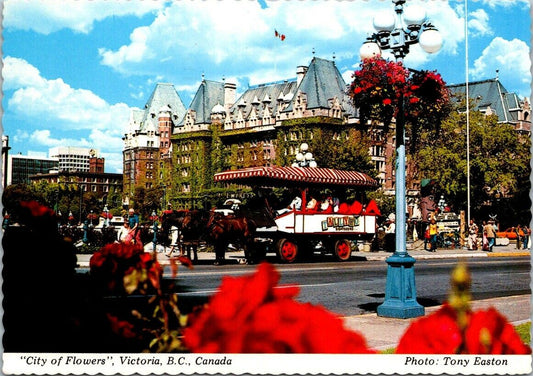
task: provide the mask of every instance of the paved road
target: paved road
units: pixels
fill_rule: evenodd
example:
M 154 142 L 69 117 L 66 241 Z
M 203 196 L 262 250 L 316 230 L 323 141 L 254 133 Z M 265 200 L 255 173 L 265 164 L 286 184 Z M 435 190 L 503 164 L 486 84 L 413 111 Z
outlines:
M 317 263 L 282 265 L 276 265 L 277 270 L 281 273 L 281 284 L 297 284 L 300 288 L 299 301 L 322 305 L 334 312 L 347 316 L 374 313 L 377 306 L 383 302 L 387 269 L 386 263 L 379 261 L 364 261 L 366 262 L 334 263 Z M 502 258 L 469 259 L 468 264 L 473 277 L 472 292 L 475 299 L 482 299 L 515 295 L 530 294 L 529 281 L 530 263 L 526 257 Z M 211 266 L 202 265 L 191 271 L 180 268 L 177 280 L 180 291 L 180 296 L 185 299 L 203 300 L 215 292 L 223 276 L 235 276 L 253 272 L 255 267 L 251 265 L 228 265 L 216 268 Z M 428 307 L 440 305 L 446 300 L 449 289 L 450 273 L 457 264 L 457 260 L 449 259 L 434 259 L 432 260 L 419 260 L 415 266 L 418 300 L 421 304 Z
M 373 348 L 384 349 L 394 347 L 412 319 L 395 319 L 376 316 L 375 309 L 383 301 L 386 270 L 385 259 L 391 254 L 386 252 L 353 252 L 353 261 L 345 263 L 331 262 L 331 259 L 319 259 L 303 264 L 279 264 L 275 258 L 269 258 L 282 273 L 282 283 L 298 283 L 301 288 L 300 301 L 324 305 L 329 309 L 342 315 L 348 327 L 363 333 Z M 425 308 L 426 315 L 436 310 L 447 295 L 449 284 L 449 273 L 459 260 L 467 261 L 472 273 L 473 309 L 480 309 L 494 306 L 514 324 L 530 321 L 531 313 L 530 269 L 530 250 L 517 250 L 513 245 L 496 247 L 493 253 L 455 249 L 440 250 L 436 253 L 427 252 L 422 249 L 408 250 L 417 261 L 415 266 L 418 300 Z M 214 255 L 208 252 L 201 252 L 199 261 L 192 272 L 179 267 L 180 302 L 186 300 L 191 305 L 204 302 L 216 289 L 223 275 L 239 275 L 253 272 L 254 265 L 239 265 L 243 253 L 235 252 L 226 254 L 229 264 L 217 267 L 212 266 Z M 77 255 L 81 271 L 87 271 L 90 255 Z M 168 265 L 168 258 L 159 252 L 158 257 L 164 265 Z

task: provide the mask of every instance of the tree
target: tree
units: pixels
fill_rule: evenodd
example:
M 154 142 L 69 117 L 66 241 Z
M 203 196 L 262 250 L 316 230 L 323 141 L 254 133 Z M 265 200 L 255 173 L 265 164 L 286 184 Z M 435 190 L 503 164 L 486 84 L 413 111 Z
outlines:
M 501 221 L 511 220 L 516 223 L 529 223 L 531 215 L 528 195 L 530 188 L 530 138 L 519 135 L 511 124 L 499 123 L 496 115 L 486 116 L 478 111 L 470 111 L 470 172 L 471 210 L 474 218 L 487 218 L 489 214 L 497 214 Z M 435 179 L 438 183 L 438 188 L 455 210 L 466 210 L 467 204 L 466 114 L 458 112 L 461 105 L 457 104 L 456 109 L 441 125 L 441 129 L 437 137 L 425 131 L 420 134 L 420 148 L 415 157 L 421 177 Z
M 366 173 L 374 178 L 377 173 L 371 159 L 369 152 L 369 142 L 368 137 L 361 132 L 354 129 L 339 130 L 328 128 L 316 128 L 313 134 L 313 138 L 310 145 L 310 149 L 313 153 L 316 160 L 320 167 L 329 167 L 344 170 L 352 170 Z

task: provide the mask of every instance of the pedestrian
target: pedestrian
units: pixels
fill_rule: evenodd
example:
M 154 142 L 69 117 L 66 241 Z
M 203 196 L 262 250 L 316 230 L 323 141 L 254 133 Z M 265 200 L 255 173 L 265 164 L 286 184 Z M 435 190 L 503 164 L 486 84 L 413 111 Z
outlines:
M 528 249 L 529 247 L 529 240 L 531 232 L 531 229 L 526 225 L 524 225 L 523 230 L 524 234 L 523 241 L 523 249 Z
M 473 219 L 470 219 L 470 224 L 468 229 L 469 235 L 468 241 L 469 245 L 469 250 L 477 250 L 477 239 L 478 227 Z
M 516 237 L 516 249 L 521 249 L 521 248 L 523 241 L 524 233 L 520 225 L 519 223 L 515 229 Z
M 424 250 L 428 251 L 427 246 L 428 242 L 429 244 L 430 242 L 429 225 L 427 225 L 425 230 L 424 233 Z
M 384 247 L 386 251 L 390 252 L 394 252 L 395 248 L 395 229 L 396 227 L 394 219 L 390 216 L 386 224 L 385 233 L 385 238 L 384 236 L 385 243 Z
M 487 251 L 492 253 L 494 244 L 495 244 L 496 232 L 494 225 L 492 221 L 489 221 L 484 228 L 484 235 L 485 233 L 487 239 L 488 245 Z
M 117 235 L 117 242 L 123 243 L 127 243 L 128 239 L 128 237 L 131 242 L 132 237 L 130 233 L 131 232 L 131 228 L 129 227 L 129 223 L 128 221 L 124 221 L 123 226 L 118 230 Z
M 484 251 L 488 251 L 489 247 L 488 243 L 487 230 L 487 223 L 488 222 L 484 221 L 482 223 L 482 250 Z
M 429 225 L 429 231 L 430 241 L 431 245 L 430 252 L 436 252 L 437 248 L 437 243 L 438 229 L 435 218 L 432 218 Z
M 131 230 L 132 234 L 132 242 L 135 244 L 141 244 L 139 228 L 139 218 L 138 214 L 136 214 L 134 209 L 130 207 L 128 214 L 128 218 L 129 226 Z

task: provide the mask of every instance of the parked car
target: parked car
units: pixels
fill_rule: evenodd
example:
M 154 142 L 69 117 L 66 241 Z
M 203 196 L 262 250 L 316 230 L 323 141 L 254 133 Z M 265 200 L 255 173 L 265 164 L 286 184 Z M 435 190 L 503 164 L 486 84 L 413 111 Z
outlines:
M 512 239 L 510 240 L 515 240 L 517 236 L 515 230 L 514 226 L 513 228 L 509 228 L 504 231 L 500 231 L 496 232 L 496 237 L 505 238 Z

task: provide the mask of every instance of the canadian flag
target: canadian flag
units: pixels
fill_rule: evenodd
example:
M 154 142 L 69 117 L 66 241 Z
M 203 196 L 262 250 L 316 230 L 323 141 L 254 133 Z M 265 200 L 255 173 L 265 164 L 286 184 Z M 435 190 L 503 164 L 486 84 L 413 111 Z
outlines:
M 285 35 L 280 33 L 276 30 L 275 31 L 275 37 L 279 38 L 282 41 L 286 40 L 285 39 Z

